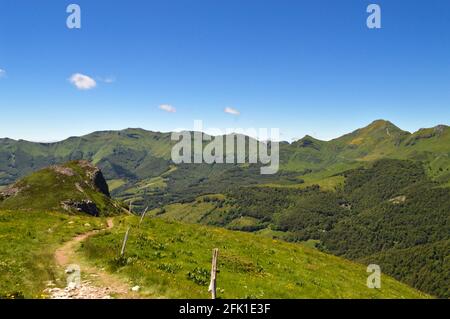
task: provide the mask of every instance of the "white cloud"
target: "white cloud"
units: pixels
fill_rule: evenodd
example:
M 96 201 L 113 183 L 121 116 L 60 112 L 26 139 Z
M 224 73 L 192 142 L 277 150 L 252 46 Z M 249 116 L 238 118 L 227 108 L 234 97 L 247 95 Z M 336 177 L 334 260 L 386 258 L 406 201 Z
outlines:
M 163 105 L 159 105 L 159 109 L 160 109 L 167 112 L 171 113 L 175 113 L 176 112 L 176 108 L 171 105 L 167 104 L 161 104 Z
M 238 110 L 231 107 L 226 107 L 224 110 L 224 112 L 232 115 L 240 115 L 240 112 Z
M 78 73 L 76 73 L 71 76 L 69 80 L 77 89 L 82 90 L 89 90 L 95 88 L 97 85 L 96 81 L 90 77 L 89 76 Z
M 6 75 L 6 71 L 5 70 L 0 68 L 0 78 L 7 76 Z

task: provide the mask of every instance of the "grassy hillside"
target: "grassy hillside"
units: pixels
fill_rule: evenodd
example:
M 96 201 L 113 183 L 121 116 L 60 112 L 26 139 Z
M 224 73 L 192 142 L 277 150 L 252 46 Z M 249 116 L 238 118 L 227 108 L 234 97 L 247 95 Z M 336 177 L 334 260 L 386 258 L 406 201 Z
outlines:
M 43 289 L 47 288 L 47 283 L 51 281 L 58 285 L 65 286 L 65 277 L 55 265 L 53 255 L 54 251 L 64 242 L 81 233 L 91 230 L 101 228 L 104 220 L 97 218 L 92 218 L 85 215 L 70 215 L 58 213 L 47 213 L 36 211 L 0 211 L 0 298 L 43 298 Z
M 367 276 L 366 267 L 296 244 L 291 244 L 240 232 L 232 232 L 227 230 L 148 218 L 138 227 L 139 217 L 123 217 L 117 227 L 110 231 L 91 238 L 84 244 L 81 251 L 88 260 L 94 261 L 98 267 L 105 267 L 110 271 L 129 278 L 132 284 L 139 285 L 142 289 L 142 293 L 149 296 L 173 298 L 209 298 L 208 288 L 211 253 L 212 248 L 219 248 L 218 297 L 223 298 L 421 298 L 426 296 L 386 276 L 382 276 L 382 289 L 368 289 L 366 285 Z M 127 246 L 126 256 L 122 259 L 118 256 L 124 233 L 128 226 L 132 226 Z
M 231 190 L 223 195 L 212 195 L 200 197 L 191 203 L 167 205 L 162 209 L 154 209 L 150 214 L 168 219 L 212 225 L 252 232 L 287 240 L 313 243 L 324 251 L 354 259 L 368 258 L 379 253 L 385 255 L 402 255 L 406 249 L 413 259 L 419 260 L 425 246 L 434 245 L 438 248 L 449 238 L 450 228 L 450 190 L 430 180 L 421 162 L 394 160 L 382 160 L 363 168 L 348 171 L 340 176 L 337 188 L 329 188 L 330 181 L 326 178 L 325 189 L 318 186 L 296 187 L 244 187 Z M 414 286 L 441 297 L 448 297 L 449 278 L 450 274 L 448 267 L 432 266 L 436 263 L 443 264 L 448 255 L 442 247 L 433 254 L 434 261 L 426 258 L 425 262 L 429 276 L 411 276 L 422 272 L 423 265 L 418 263 L 408 263 L 401 272 L 396 270 L 396 258 L 383 258 L 383 265 L 387 272 Z
M 64 210 L 68 212 L 75 212 L 80 211 L 94 216 L 103 215 L 113 215 L 121 212 L 121 208 L 118 202 L 111 200 L 107 184 L 100 170 L 94 166 L 85 161 L 74 161 L 61 165 L 55 165 L 38 171 L 18 181 L 12 185 L 0 191 L 0 209 L 5 210 L 32 210 L 51 211 Z
M 209 279 L 209 270 L 212 246 L 220 248 L 218 283 L 218 297 L 257 298 L 423 298 L 427 296 L 386 276 L 382 275 L 382 288 L 375 290 L 366 288 L 367 274 L 363 266 L 298 245 L 264 239 L 245 233 L 227 231 L 222 229 L 168 222 L 158 219 L 146 218 L 138 230 L 138 217 L 115 217 L 116 227 L 109 232 L 101 233 L 87 241 L 80 251 L 87 261 L 129 280 L 128 286 L 138 285 L 142 287 L 142 297 L 173 298 L 210 298 L 205 284 Z M 78 234 L 105 227 L 105 220 L 84 215 L 72 215 L 32 211 L 22 212 L 0 211 L 0 289 L 0 298 L 46 298 L 45 289 L 49 287 L 49 282 L 60 287 L 66 286 L 64 270 L 56 267 L 53 254 L 58 247 Z M 125 258 L 117 258 L 124 232 L 132 224 Z

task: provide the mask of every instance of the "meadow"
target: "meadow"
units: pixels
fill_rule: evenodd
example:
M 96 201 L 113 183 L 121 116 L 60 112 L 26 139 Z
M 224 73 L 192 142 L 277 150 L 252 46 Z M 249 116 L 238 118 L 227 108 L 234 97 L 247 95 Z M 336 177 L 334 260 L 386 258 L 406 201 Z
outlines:
M 66 286 L 63 270 L 56 267 L 53 255 L 56 248 L 77 235 L 95 229 L 103 228 L 103 219 L 49 212 L 27 211 L 0 211 L 0 298 L 47 298 L 43 292 L 49 281 L 60 286 Z
M 183 223 L 156 218 L 146 217 L 140 226 L 138 217 L 128 216 L 115 218 L 116 227 L 111 230 L 95 235 L 82 244 L 80 253 L 99 268 L 103 268 L 128 280 L 131 285 L 140 285 L 142 295 L 151 298 L 210 298 L 208 290 L 212 249 L 217 247 L 219 251 L 217 294 L 219 298 L 423 298 L 428 296 L 383 274 L 381 289 L 369 289 L 366 284 L 368 275 L 366 266 L 323 253 L 303 245 L 284 242 L 248 233 L 232 231 L 220 228 Z M 131 227 L 125 255 L 120 258 L 119 253 L 127 227 Z

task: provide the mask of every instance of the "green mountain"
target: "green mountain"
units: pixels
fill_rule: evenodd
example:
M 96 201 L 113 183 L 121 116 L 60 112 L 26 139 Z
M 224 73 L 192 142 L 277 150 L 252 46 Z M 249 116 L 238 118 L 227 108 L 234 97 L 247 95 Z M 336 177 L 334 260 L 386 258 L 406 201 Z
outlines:
M 108 186 L 100 170 L 86 161 L 74 161 L 61 165 L 54 165 L 31 174 L 21 179 L 12 185 L 0 191 L 0 210 L 25 210 L 58 211 L 62 210 L 72 213 L 79 212 L 95 216 L 114 215 L 120 213 L 122 209 L 118 202 L 110 198 Z
M 158 175 L 167 169 L 171 149 L 170 134 L 157 133 L 136 129 L 129 129 L 122 131 L 111 131 L 97 132 L 81 137 L 72 137 L 58 143 L 34 143 L 20 140 L 16 141 L 9 139 L 0 139 L 0 184 L 7 185 L 18 178 L 26 176 L 29 172 L 55 164 L 62 163 L 73 160 L 88 160 L 100 167 L 108 179 L 121 178 L 144 178 Z
M 0 139 L 0 184 L 4 188 L 26 175 L 43 167 L 67 161 L 83 159 L 90 161 L 102 169 L 113 197 L 132 202 L 135 209 L 151 208 L 153 215 L 184 221 L 253 232 L 290 241 L 299 241 L 337 255 L 356 260 L 373 260 L 381 263 L 389 274 L 420 289 L 440 297 L 448 297 L 450 284 L 447 258 L 444 247 L 449 239 L 450 127 L 442 125 L 409 133 L 384 120 L 378 120 L 365 127 L 330 141 L 321 141 L 309 136 L 292 143 L 280 143 L 280 171 L 273 175 L 261 175 L 258 164 L 217 164 L 175 165 L 169 160 L 173 142 L 169 133 L 151 132 L 139 129 L 97 132 L 81 137 L 75 137 L 56 143 L 45 144 Z M 8 198 L 0 206 L 7 208 L 21 207 L 24 201 L 20 199 L 14 207 L 14 198 Z M 62 203 L 58 198 L 49 206 L 56 207 Z M 404 260 L 400 268 L 393 262 L 400 258 Z
M 427 175 L 443 183 L 450 183 L 450 128 L 446 126 L 420 130 L 412 134 L 401 130 L 390 122 L 378 120 L 363 128 L 331 141 L 321 141 L 308 136 L 291 144 L 280 143 L 280 172 L 273 176 L 260 176 L 258 165 L 182 165 L 174 166 L 170 159 L 171 149 L 175 142 L 171 141 L 169 133 L 152 132 L 139 129 L 128 129 L 121 131 L 109 131 L 97 132 L 81 137 L 73 137 L 60 142 L 46 144 L 0 139 L 0 187 L 8 185 L 34 171 L 47 166 L 79 159 L 87 160 L 101 168 L 110 187 L 113 195 L 125 200 L 133 200 L 137 206 L 143 207 L 148 206 L 155 207 L 161 204 L 182 201 L 190 201 L 199 195 L 224 191 L 225 185 L 231 187 L 256 184 L 297 184 L 303 182 L 316 182 L 349 169 L 367 165 L 371 161 L 384 158 L 423 160 L 427 166 Z

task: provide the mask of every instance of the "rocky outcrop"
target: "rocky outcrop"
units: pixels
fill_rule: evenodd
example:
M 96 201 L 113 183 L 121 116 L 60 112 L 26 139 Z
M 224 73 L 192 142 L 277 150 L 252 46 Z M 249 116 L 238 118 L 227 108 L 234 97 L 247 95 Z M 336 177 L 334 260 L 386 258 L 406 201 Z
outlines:
M 56 165 L 52 166 L 49 168 L 53 169 L 56 173 L 67 176 L 74 176 L 75 173 L 74 172 L 72 169 L 62 166 Z
M 108 185 L 100 169 L 97 168 L 97 169 L 94 173 L 91 178 L 94 185 L 96 189 L 105 195 L 109 197 L 110 197 L 110 194 Z
M 89 181 L 93 187 L 105 195 L 109 197 L 110 197 L 110 194 L 108 185 L 101 170 L 87 161 L 78 161 L 79 165 L 85 169 Z
M 98 208 L 95 203 L 89 200 L 77 201 L 68 200 L 62 202 L 61 205 L 64 209 L 69 211 L 74 210 L 88 214 L 92 216 L 97 217 L 99 216 L 100 212 Z
M 0 197 L 1 199 L 5 199 L 9 197 L 14 196 L 18 193 L 19 193 L 20 189 L 17 187 L 11 187 L 6 189 L 1 192 L 0 193 Z

